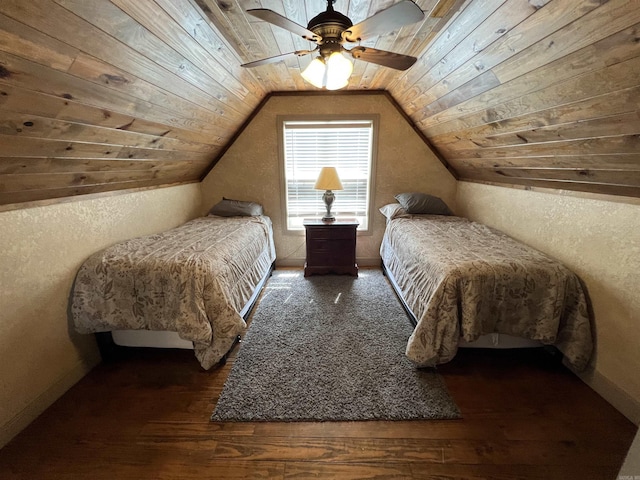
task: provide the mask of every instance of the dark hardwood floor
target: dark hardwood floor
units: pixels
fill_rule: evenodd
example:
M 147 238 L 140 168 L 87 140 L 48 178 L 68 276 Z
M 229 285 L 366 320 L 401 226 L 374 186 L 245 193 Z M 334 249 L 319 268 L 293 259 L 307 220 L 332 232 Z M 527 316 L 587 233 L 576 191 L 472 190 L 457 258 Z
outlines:
M 189 351 L 132 350 L 121 360 L 100 365 L 73 388 L 0 452 L 0 477 L 4 479 L 218 479 L 301 478 L 513 479 L 615 479 L 636 431 L 635 426 L 577 378 L 538 351 L 461 350 L 455 361 L 438 367 L 464 419 L 444 421 L 316 423 L 211 423 L 209 419 L 237 352 L 237 347 L 226 366 L 205 373 Z

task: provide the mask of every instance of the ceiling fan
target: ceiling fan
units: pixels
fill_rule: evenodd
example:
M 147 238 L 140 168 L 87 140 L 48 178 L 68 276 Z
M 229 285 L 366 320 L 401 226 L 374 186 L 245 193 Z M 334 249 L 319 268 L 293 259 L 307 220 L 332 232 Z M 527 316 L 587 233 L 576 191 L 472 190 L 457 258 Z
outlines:
M 350 49 L 344 47 L 344 43 L 356 43 L 391 31 L 397 28 L 423 20 L 425 14 L 416 4 L 409 0 L 404 0 L 379 12 L 355 25 L 348 17 L 333 9 L 334 0 L 327 0 L 327 9 L 310 20 L 306 28 L 269 9 L 252 9 L 246 11 L 251 15 L 296 34 L 317 45 L 313 50 L 300 50 L 243 64 L 242 66 L 250 68 L 280 61 L 290 56 L 302 56 L 318 52 L 318 59 L 323 69 L 326 64 L 330 70 L 332 61 L 350 63 L 341 53 L 350 54 L 353 58 L 399 70 L 406 70 L 417 61 L 415 57 L 358 45 Z M 346 78 L 351 74 L 350 70 Z

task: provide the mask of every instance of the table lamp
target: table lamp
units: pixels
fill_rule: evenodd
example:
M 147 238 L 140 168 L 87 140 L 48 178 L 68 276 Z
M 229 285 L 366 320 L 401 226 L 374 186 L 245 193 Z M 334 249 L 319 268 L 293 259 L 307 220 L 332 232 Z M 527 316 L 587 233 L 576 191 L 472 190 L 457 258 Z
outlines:
M 321 190 L 326 190 L 322 197 L 326 207 L 326 213 L 321 220 L 328 222 L 335 221 L 335 217 L 331 214 L 331 207 L 335 198 L 333 190 L 343 190 L 342 184 L 339 178 L 335 167 L 323 167 L 315 184 L 314 189 Z

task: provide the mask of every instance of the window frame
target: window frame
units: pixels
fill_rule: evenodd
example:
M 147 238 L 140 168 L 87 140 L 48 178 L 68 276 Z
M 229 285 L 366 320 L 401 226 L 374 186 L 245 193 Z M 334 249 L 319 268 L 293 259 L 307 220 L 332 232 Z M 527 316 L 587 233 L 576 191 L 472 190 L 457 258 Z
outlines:
M 285 146 L 284 131 L 286 122 L 360 122 L 365 121 L 371 123 L 372 134 L 371 143 L 371 152 L 369 180 L 369 204 L 366 211 L 368 222 L 367 230 L 359 227 L 357 231 L 357 235 L 372 235 L 374 207 L 375 203 L 375 185 L 378 143 L 378 136 L 380 116 L 376 114 L 350 115 L 333 114 L 326 114 L 322 115 L 277 115 L 278 149 L 278 155 L 280 175 L 280 188 L 282 223 L 282 230 L 285 235 L 301 236 L 305 235 L 304 227 L 297 229 L 289 229 L 288 224 L 288 213 L 285 159 Z M 345 215 L 341 218 L 354 218 Z M 337 220 L 341 217 L 336 215 Z M 341 194 L 337 190 L 337 195 Z

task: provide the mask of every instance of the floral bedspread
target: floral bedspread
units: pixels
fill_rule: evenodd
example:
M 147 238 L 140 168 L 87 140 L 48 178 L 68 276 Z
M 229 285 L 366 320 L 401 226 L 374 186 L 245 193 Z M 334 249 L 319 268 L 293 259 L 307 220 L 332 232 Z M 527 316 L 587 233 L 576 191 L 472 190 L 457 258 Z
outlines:
M 76 330 L 82 334 L 124 329 L 166 330 L 178 332 L 181 338 L 193 342 L 195 354 L 204 369 L 209 369 L 223 357 L 246 327 L 240 312 L 275 259 L 271 220 L 265 216 L 241 217 L 226 217 L 208 216 L 195 219 L 178 227 L 159 234 L 136 238 L 114 245 L 93 255 L 84 262 L 77 275 L 71 297 L 71 311 Z
M 593 347 L 591 324 L 584 287 L 578 277 L 558 261 L 496 230 L 460 217 L 427 215 L 415 215 L 411 218 L 398 218 L 388 222 L 381 248 L 383 262 L 395 279 L 405 301 L 416 317 L 417 324 L 408 342 L 406 354 L 418 366 L 429 366 L 450 361 L 456 354 L 460 337 L 470 342 L 485 334 L 500 333 L 523 337 L 556 346 L 563 354 L 565 364 L 577 372 L 583 370 L 590 360 Z

